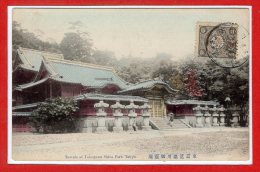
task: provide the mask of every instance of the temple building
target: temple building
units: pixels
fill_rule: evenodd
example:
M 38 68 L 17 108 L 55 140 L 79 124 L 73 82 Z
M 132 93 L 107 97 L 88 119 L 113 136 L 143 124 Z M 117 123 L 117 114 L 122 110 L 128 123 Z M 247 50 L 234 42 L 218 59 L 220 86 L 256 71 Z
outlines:
M 154 129 L 160 129 L 169 127 L 165 121 L 166 117 L 168 113 L 174 113 L 177 120 L 175 120 L 176 127 L 194 127 L 196 124 L 196 116 L 193 108 L 198 105 L 212 108 L 218 104 L 217 102 L 179 99 L 180 95 L 179 91 L 171 87 L 166 83 L 160 80 L 149 80 L 134 84 L 129 83 L 120 78 L 112 67 L 104 66 L 63 59 L 63 55 L 24 48 L 19 48 L 16 54 L 13 58 L 13 70 L 12 74 L 13 78 L 12 105 L 13 115 L 12 122 L 14 131 L 31 131 L 32 129 L 28 124 L 28 118 L 34 109 L 36 109 L 38 104 L 49 98 L 62 97 L 70 97 L 78 101 L 79 109 L 77 116 L 82 120 L 78 125 L 79 131 L 84 132 L 90 132 L 101 131 L 101 128 L 106 128 L 110 131 L 117 130 L 121 130 L 120 126 L 115 126 L 114 121 L 118 119 L 114 109 L 121 108 L 121 112 L 116 110 L 117 114 L 122 114 L 122 130 L 128 130 L 131 125 L 131 120 L 130 113 L 136 114 L 136 122 L 139 129 L 146 128 L 150 126 Z M 105 126 L 100 127 L 98 120 L 102 109 L 105 109 L 104 114 Z M 149 111 L 150 117 L 147 124 L 144 120 Z M 144 116 L 145 109 L 149 110 Z M 100 105 L 105 107 L 99 109 Z

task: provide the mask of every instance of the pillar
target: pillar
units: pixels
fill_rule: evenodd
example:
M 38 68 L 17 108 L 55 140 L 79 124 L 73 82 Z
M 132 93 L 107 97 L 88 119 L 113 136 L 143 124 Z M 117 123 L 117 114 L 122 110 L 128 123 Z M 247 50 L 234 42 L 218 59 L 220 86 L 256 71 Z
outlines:
M 92 133 L 92 126 L 89 126 L 87 122 L 87 118 L 86 117 L 81 119 L 82 124 L 82 128 L 81 132 L 84 133 Z
M 238 124 L 239 120 L 239 115 L 237 111 L 238 110 L 234 110 L 234 112 L 232 114 L 231 127 L 235 127 L 239 126 L 239 122 Z
M 211 127 L 211 123 L 210 119 L 211 115 L 209 112 L 209 109 L 207 105 L 203 108 L 204 112 L 205 122 L 205 127 Z
M 126 109 L 128 109 L 128 113 L 129 121 L 128 130 L 131 130 L 129 131 L 133 130 L 133 126 L 137 129 L 136 125 L 136 121 L 137 113 L 136 114 L 135 109 L 138 109 L 139 107 L 139 106 L 134 104 L 133 100 L 131 100 L 129 105 L 126 106 Z
M 195 111 L 196 121 L 196 126 L 195 124 L 196 128 L 199 128 L 203 127 L 202 120 L 203 114 L 201 113 L 202 107 L 199 106 L 201 105 L 198 105 L 194 108 L 192 109 Z
M 113 110 L 113 116 L 115 117 L 113 131 L 115 132 L 119 132 L 123 131 L 122 120 L 123 112 L 122 114 L 121 109 L 125 108 L 125 106 L 119 103 L 121 102 L 117 101 L 116 102 L 115 104 L 110 106 Z
M 225 126 L 226 122 L 225 124 L 225 118 L 226 114 L 223 112 L 226 110 L 223 106 L 222 104 L 221 107 L 218 109 L 220 113 L 219 117 L 220 115 L 220 126 Z
M 108 115 L 107 114 L 105 111 L 105 107 L 106 109 L 109 105 L 108 104 L 103 102 L 103 100 L 102 100 L 98 103 L 94 104 L 95 109 L 97 109 L 97 113 L 96 114 L 98 122 L 98 125 L 96 131 L 98 133 L 106 132 L 108 131 L 105 125 L 106 118 L 104 118 Z
M 246 112 L 246 120 L 245 118 L 246 121 L 245 126 L 248 127 L 249 125 L 249 112 Z
M 143 124 L 142 129 L 145 130 L 151 130 L 151 126 L 149 125 L 150 119 L 150 115 L 149 110 L 151 107 L 146 103 L 144 103 L 144 105 L 140 107 L 142 110 Z
M 211 108 L 212 113 L 213 111 L 212 116 L 212 126 L 214 127 L 218 127 L 219 125 L 218 120 L 219 116 L 218 111 L 218 107 L 217 109 L 215 104 L 213 108 Z

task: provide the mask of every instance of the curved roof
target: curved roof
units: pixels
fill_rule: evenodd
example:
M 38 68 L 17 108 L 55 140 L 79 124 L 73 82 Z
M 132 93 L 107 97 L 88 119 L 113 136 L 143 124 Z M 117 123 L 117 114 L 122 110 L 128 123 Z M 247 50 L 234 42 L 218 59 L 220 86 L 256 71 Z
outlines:
M 147 80 L 136 84 L 130 85 L 125 89 L 121 91 L 117 92 L 119 93 L 123 93 L 135 91 L 150 89 L 156 86 L 160 86 L 159 85 L 164 87 L 168 90 L 166 91 L 173 92 L 177 92 L 178 90 L 173 89 L 166 83 L 161 80 Z
M 102 88 L 109 84 L 117 85 L 121 89 L 125 89 L 128 83 L 120 78 L 116 73 L 112 67 L 109 67 L 81 62 L 77 61 L 65 60 L 64 59 L 62 54 L 51 53 L 47 52 L 23 48 L 19 48 L 17 51 L 20 59 L 22 63 L 19 66 L 25 69 L 31 70 L 39 73 L 42 69 L 41 65 L 47 70 L 49 74 L 48 78 L 60 82 L 64 82 L 69 83 L 80 84 L 84 86 L 98 88 Z M 39 81 L 37 76 L 34 81 L 31 83 L 18 86 L 17 89 L 23 89 L 35 86 L 47 80 L 47 79 Z
M 179 100 L 169 99 L 164 103 L 171 105 L 219 105 L 219 102 L 213 101 L 209 101 L 193 100 Z
M 104 100 L 111 101 L 126 101 L 143 102 L 148 102 L 148 99 L 142 97 L 136 96 L 120 95 L 103 94 L 93 93 L 88 93 L 80 95 L 76 97 L 75 96 L 75 100 L 102 100 L 106 101 Z
M 69 83 L 82 84 L 83 86 L 94 87 L 103 87 L 109 84 L 113 84 L 116 85 L 122 89 L 123 89 L 127 87 L 127 83 L 118 76 L 116 74 L 113 68 L 96 65 L 89 64 L 85 63 L 71 61 L 65 60 L 49 60 L 46 64 L 51 66 L 51 68 L 59 75 L 57 75 L 51 79 L 53 79 L 60 82 L 65 82 Z
M 35 50 L 31 49 L 23 48 L 20 47 L 17 51 L 20 59 L 22 63 L 20 66 L 25 69 L 30 70 L 37 72 L 39 71 L 43 58 L 52 59 L 64 59 L 62 54 L 53 53 L 42 51 Z

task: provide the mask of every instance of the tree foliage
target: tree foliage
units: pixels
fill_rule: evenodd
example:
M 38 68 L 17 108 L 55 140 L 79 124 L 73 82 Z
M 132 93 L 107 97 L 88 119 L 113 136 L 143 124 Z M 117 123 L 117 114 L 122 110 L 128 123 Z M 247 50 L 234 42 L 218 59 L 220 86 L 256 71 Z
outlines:
M 34 111 L 31 119 L 32 123 L 37 130 L 43 130 L 43 132 L 53 132 L 51 133 L 60 132 L 64 132 L 73 131 L 75 128 L 74 124 L 75 120 L 75 113 L 78 109 L 77 102 L 71 99 L 65 98 L 57 98 L 53 99 L 49 99 L 44 102 L 39 104 L 36 110 Z
M 102 50 L 95 50 L 94 49 L 93 54 L 92 56 L 95 64 L 110 66 L 113 66 L 117 64 L 117 59 L 115 57 L 114 53 L 110 51 Z
M 21 27 L 21 26 L 18 22 L 14 21 L 13 20 L 12 27 L 12 44 L 13 50 L 15 50 L 19 47 L 27 48 L 32 49 L 43 51 L 47 51 L 51 52 L 58 53 L 60 52 L 58 44 L 54 42 L 50 43 L 52 42 L 43 41 L 37 37 L 34 33 L 30 32 L 29 32 Z
M 94 61 L 92 57 L 92 41 L 84 37 L 83 36 L 82 34 L 73 32 L 68 32 L 70 33 L 65 33 L 64 37 L 61 42 L 60 44 L 60 48 L 62 53 L 63 54 L 65 59 L 72 60 L 84 61 L 85 62 L 93 63 Z
M 201 97 L 204 95 L 203 89 L 201 87 L 199 83 L 199 80 L 197 79 L 196 70 L 194 69 L 190 69 L 186 72 L 184 80 L 184 85 L 185 91 L 188 96 L 192 98 L 196 98 Z

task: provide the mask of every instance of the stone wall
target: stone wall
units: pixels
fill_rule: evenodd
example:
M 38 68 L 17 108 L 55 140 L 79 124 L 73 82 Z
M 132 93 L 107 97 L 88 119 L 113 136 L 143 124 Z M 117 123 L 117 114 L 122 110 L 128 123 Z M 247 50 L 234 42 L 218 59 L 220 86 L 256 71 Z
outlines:
M 77 131 L 82 132 L 95 133 L 98 126 L 98 117 L 83 117 L 78 120 L 76 124 L 77 130 Z M 106 127 L 109 132 L 113 132 L 114 122 L 115 118 L 113 117 L 106 117 L 105 122 Z M 129 130 L 128 125 L 129 127 L 129 118 L 130 117 L 124 116 L 122 118 L 122 124 L 124 132 Z M 138 116 L 137 118 L 136 116 L 136 125 L 138 130 L 142 130 L 143 122 L 143 118 L 142 116 Z

